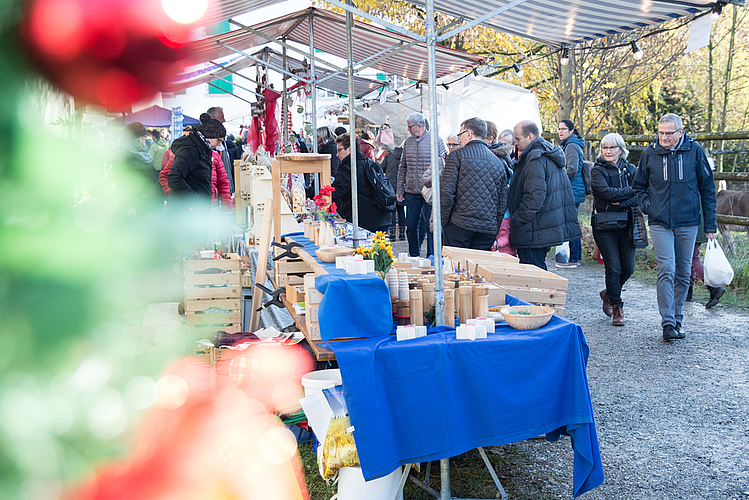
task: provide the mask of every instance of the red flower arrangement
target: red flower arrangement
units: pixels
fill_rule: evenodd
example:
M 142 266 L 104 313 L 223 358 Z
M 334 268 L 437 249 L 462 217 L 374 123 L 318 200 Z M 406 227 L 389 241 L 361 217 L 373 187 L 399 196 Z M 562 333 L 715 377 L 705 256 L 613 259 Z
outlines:
M 332 202 L 332 192 L 336 190 L 332 186 L 328 185 L 320 188 L 319 194 L 318 194 L 312 198 L 317 208 L 317 212 L 321 219 L 331 224 L 333 224 L 335 220 L 337 207 L 335 202 Z

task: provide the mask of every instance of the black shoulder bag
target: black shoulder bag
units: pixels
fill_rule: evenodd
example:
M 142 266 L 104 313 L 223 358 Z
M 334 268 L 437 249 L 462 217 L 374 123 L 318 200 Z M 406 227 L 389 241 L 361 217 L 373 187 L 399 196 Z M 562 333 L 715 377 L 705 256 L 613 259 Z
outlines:
M 608 211 L 609 204 L 607 203 L 605 212 L 595 212 L 592 217 L 592 224 L 597 231 L 613 231 L 626 229 L 629 224 L 629 211 Z

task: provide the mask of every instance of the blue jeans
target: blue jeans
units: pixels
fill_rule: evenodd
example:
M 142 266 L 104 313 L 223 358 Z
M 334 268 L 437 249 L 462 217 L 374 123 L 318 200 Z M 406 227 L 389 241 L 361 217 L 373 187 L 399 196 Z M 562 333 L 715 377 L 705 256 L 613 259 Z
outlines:
M 691 271 L 691 263 L 698 226 L 682 227 L 670 229 L 660 225 L 649 225 L 657 267 L 657 296 L 659 311 L 662 318 L 662 326 L 670 325 L 675 326 L 676 322 L 682 323 L 683 318 L 682 312 L 689 286 Z
M 517 249 L 517 252 L 520 263 L 525 264 L 530 264 L 545 270 L 547 270 L 545 259 L 551 247 L 543 247 L 541 248 L 531 248 Z
M 581 262 L 582 258 L 582 251 L 581 238 L 576 240 L 572 240 L 569 242 L 570 250 L 570 255 L 569 262 Z M 579 209 L 579 204 L 576 204 L 576 209 L 580 210 Z
M 406 215 L 407 237 L 409 248 L 409 255 L 413 257 L 420 257 L 420 248 L 425 236 L 427 237 L 427 257 L 433 254 L 433 236 L 428 230 L 428 221 L 431 216 L 431 205 L 428 205 L 421 194 L 415 194 L 405 193 Z
M 635 249 L 630 244 L 629 229 L 618 231 L 599 231 L 593 228 L 593 236 L 604 260 L 606 289 L 612 305 L 624 306 L 621 297 L 622 287 L 631 276 L 635 269 L 636 257 Z

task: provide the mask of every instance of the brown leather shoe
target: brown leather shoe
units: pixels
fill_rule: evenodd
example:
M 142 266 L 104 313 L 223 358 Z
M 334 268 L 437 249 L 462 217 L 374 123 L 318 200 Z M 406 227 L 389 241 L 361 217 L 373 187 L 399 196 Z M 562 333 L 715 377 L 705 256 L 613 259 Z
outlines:
M 608 296 L 607 291 L 605 289 L 600 292 L 600 296 L 603 302 L 603 312 L 610 318 L 613 314 L 613 309 Z
M 624 326 L 625 323 L 623 313 L 623 308 L 617 305 L 613 305 L 613 313 L 612 326 Z

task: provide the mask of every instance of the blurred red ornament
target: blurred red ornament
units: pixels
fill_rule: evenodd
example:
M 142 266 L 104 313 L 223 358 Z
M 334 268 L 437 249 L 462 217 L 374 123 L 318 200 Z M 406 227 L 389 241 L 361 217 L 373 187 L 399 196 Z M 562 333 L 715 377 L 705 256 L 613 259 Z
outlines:
M 142 0 L 31 0 L 27 6 L 22 28 L 23 40 L 30 56 L 37 64 L 37 70 L 61 89 L 81 102 L 101 104 L 114 111 L 128 111 L 133 102 L 149 98 L 162 89 L 182 68 L 180 62 L 186 59 L 183 46 L 190 39 L 195 24 L 181 24 L 171 19 L 164 10 L 161 2 Z

